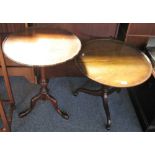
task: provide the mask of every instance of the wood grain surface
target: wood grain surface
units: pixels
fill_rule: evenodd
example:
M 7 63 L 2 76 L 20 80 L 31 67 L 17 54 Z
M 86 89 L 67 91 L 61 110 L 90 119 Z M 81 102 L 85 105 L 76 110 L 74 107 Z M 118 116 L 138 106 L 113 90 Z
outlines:
M 82 50 L 81 50 L 76 62 L 80 69 L 86 76 L 95 81 L 109 86 L 118 87 L 129 87 L 138 85 L 142 83 L 147 80 L 150 76 L 152 72 L 152 66 L 149 59 L 142 52 L 131 47 L 127 46 L 122 42 L 114 40 L 108 39 L 97 39 L 95 40 L 89 41 L 83 46 Z
M 59 29 L 53 29 L 44 27 L 42 28 L 36 27 L 38 28 L 29 28 L 22 32 L 14 33 L 8 36 L 8 38 L 3 42 L 2 47 L 4 52 L 8 58 L 18 63 L 19 63 L 32 66 L 48 66 L 53 65 L 64 62 L 72 58 L 76 55 L 77 55 L 79 51 L 81 48 L 81 43 L 79 39 L 73 34 L 65 30 Z

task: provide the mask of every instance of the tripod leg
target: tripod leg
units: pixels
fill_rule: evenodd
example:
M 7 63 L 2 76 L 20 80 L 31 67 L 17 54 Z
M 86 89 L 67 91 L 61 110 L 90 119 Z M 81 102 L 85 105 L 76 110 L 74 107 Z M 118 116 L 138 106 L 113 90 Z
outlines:
M 56 99 L 55 99 L 51 96 L 48 94 L 46 94 L 46 98 L 50 101 L 52 105 L 60 116 L 63 118 L 68 120 L 69 119 L 69 115 L 58 107 L 58 105 Z
M 106 88 L 105 88 L 102 96 L 103 104 L 105 111 L 107 119 L 106 129 L 109 130 L 111 126 L 111 120 L 109 108 L 108 103 L 108 93 Z
M 39 94 L 35 96 L 31 99 L 31 103 L 29 108 L 19 113 L 19 117 L 21 118 L 24 117 L 32 111 L 36 104 L 39 99 L 41 99 L 42 95 L 43 94 Z
M 79 88 L 72 93 L 74 94 L 72 95 L 77 96 L 79 92 L 81 92 L 89 94 L 96 96 L 101 96 L 102 92 L 102 90 L 101 89 L 97 90 L 92 90 L 84 88 Z

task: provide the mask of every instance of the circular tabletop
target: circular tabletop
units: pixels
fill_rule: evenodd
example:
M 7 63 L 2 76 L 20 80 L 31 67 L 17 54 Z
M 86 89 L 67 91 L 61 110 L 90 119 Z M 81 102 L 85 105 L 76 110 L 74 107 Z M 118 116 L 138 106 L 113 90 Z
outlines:
M 26 65 L 43 66 L 52 65 L 64 62 L 72 58 L 76 55 L 77 55 L 79 51 L 81 48 L 81 43 L 79 39 L 73 34 L 65 30 L 59 29 L 53 29 L 45 27 L 34 27 L 36 28 L 31 28 L 25 29 L 25 31 L 12 34 L 7 37 L 3 42 L 2 47 L 3 51 L 8 58 L 18 63 L 24 64 Z
M 85 75 L 89 78 L 95 81 L 108 86 L 117 87 L 129 87 L 138 85 L 142 83 L 148 79 L 151 75 L 152 71 L 152 66 L 150 61 L 146 55 L 140 51 L 124 44 L 123 42 L 115 40 L 109 39 L 96 39 L 86 42 L 86 43 L 82 48 L 76 60 L 77 65 L 84 75 Z

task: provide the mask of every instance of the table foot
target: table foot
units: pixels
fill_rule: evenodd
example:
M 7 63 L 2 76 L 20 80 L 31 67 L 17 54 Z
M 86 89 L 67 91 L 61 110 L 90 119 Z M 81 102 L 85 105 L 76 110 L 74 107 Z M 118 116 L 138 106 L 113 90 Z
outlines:
M 111 118 L 109 109 L 108 100 L 108 92 L 106 88 L 102 91 L 104 91 L 102 97 L 104 109 L 106 114 L 107 120 L 106 129 L 109 130 L 110 130 L 111 124 Z
M 78 96 L 79 93 L 78 90 L 74 91 L 73 94 L 74 96 Z
M 22 118 L 24 117 L 32 111 L 32 108 L 29 108 L 23 111 L 18 114 L 19 117 Z
M 52 105 L 55 109 L 58 114 L 65 119 L 69 120 L 67 119 L 69 119 L 69 115 L 64 111 L 59 108 L 57 103 L 56 99 L 51 96 L 48 94 L 46 94 L 46 99 L 49 100 Z
M 42 95 L 43 94 L 39 94 L 35 96 L 31 99 L 31 102 L 30 107 L 23 111 L 19 113 L 19 117 L 21 118 L 26 116 L 27 115 L 32 111 L 36 104 L 39 99 L 41 99 Z
M 97 90 L 91 90 L 84 88 L 80 88 L 76 89 L 73 93 L 74 96 L 77 96 L 79 92 L 81 92 L 96 96 L 101 96 L 103 101 L 103 105 L 106 115 L 107 120 L 106 125 L 106 129 L 109 130 L 110 130 L 111 124 L 111 118 L 109 109 L 108 100 L 108 94 L 110 94 L 114 92 L 114 91 L 118 89 L 106 87 L 103 86 L 101 89 Z
M 111 126 L 111 120 L 108 120 L 106 125 L 106 129 L 109 130 L 110 130 Z
M 60 116 L 67 120 L 69 119 L 69 115 L 65 112 L 62 110 L 58 108 L 56 111 L 57 111 Z
M 49 100 L 52 105 L 55 109 L 58 114 L 63 118 L 65 119 L 69 119 L 69 115 L 58 107 L 57 101 L 53 97 L 46 93 L 41 93 L 43 94 L 39 94 L 31 99 L 31 104 L 29 108 L 19 113 L 19 117 L 21 118 L 26 116 L 27 115 L 32 111 L 36 104 L 38 100 Z

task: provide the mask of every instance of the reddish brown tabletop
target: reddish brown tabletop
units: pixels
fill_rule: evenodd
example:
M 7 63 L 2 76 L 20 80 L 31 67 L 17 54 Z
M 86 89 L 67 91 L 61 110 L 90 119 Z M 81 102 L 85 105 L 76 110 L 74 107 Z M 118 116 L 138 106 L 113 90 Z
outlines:
M 3 43 L 2 47 L 4 52 L 6 56 L 12 60 L 17 62 L 18 63 L 29 65 L 42 66 L 52 65 L 67 61 L 68 60 L 72 58 L 76 55 L 77 55 L 81 47 L 81 43 L 79 39 L 73 34 L 65 30 L 58 29 L 54 29 L 43 27 L 38 28 L 34 27 L 36 28 L 29 28 L 22 32 L 20 32 L 9 35 Z
M 78 57 L 76 62 L 82 72 L 88 77 L 93 80 L 102 84 L 114 87 L 129 87 L 138 85 L 142 83 L 147 80 L 150 76 L 152 72 L 152 66 L 149 59 L 148 58 L 145 54 L 138 50 L 126 45 L 122 42 L 114 40 L 108 39 L 97 39 L 95 40 L 89 41 L 85 44 L 81 50 L 80 54 Z

